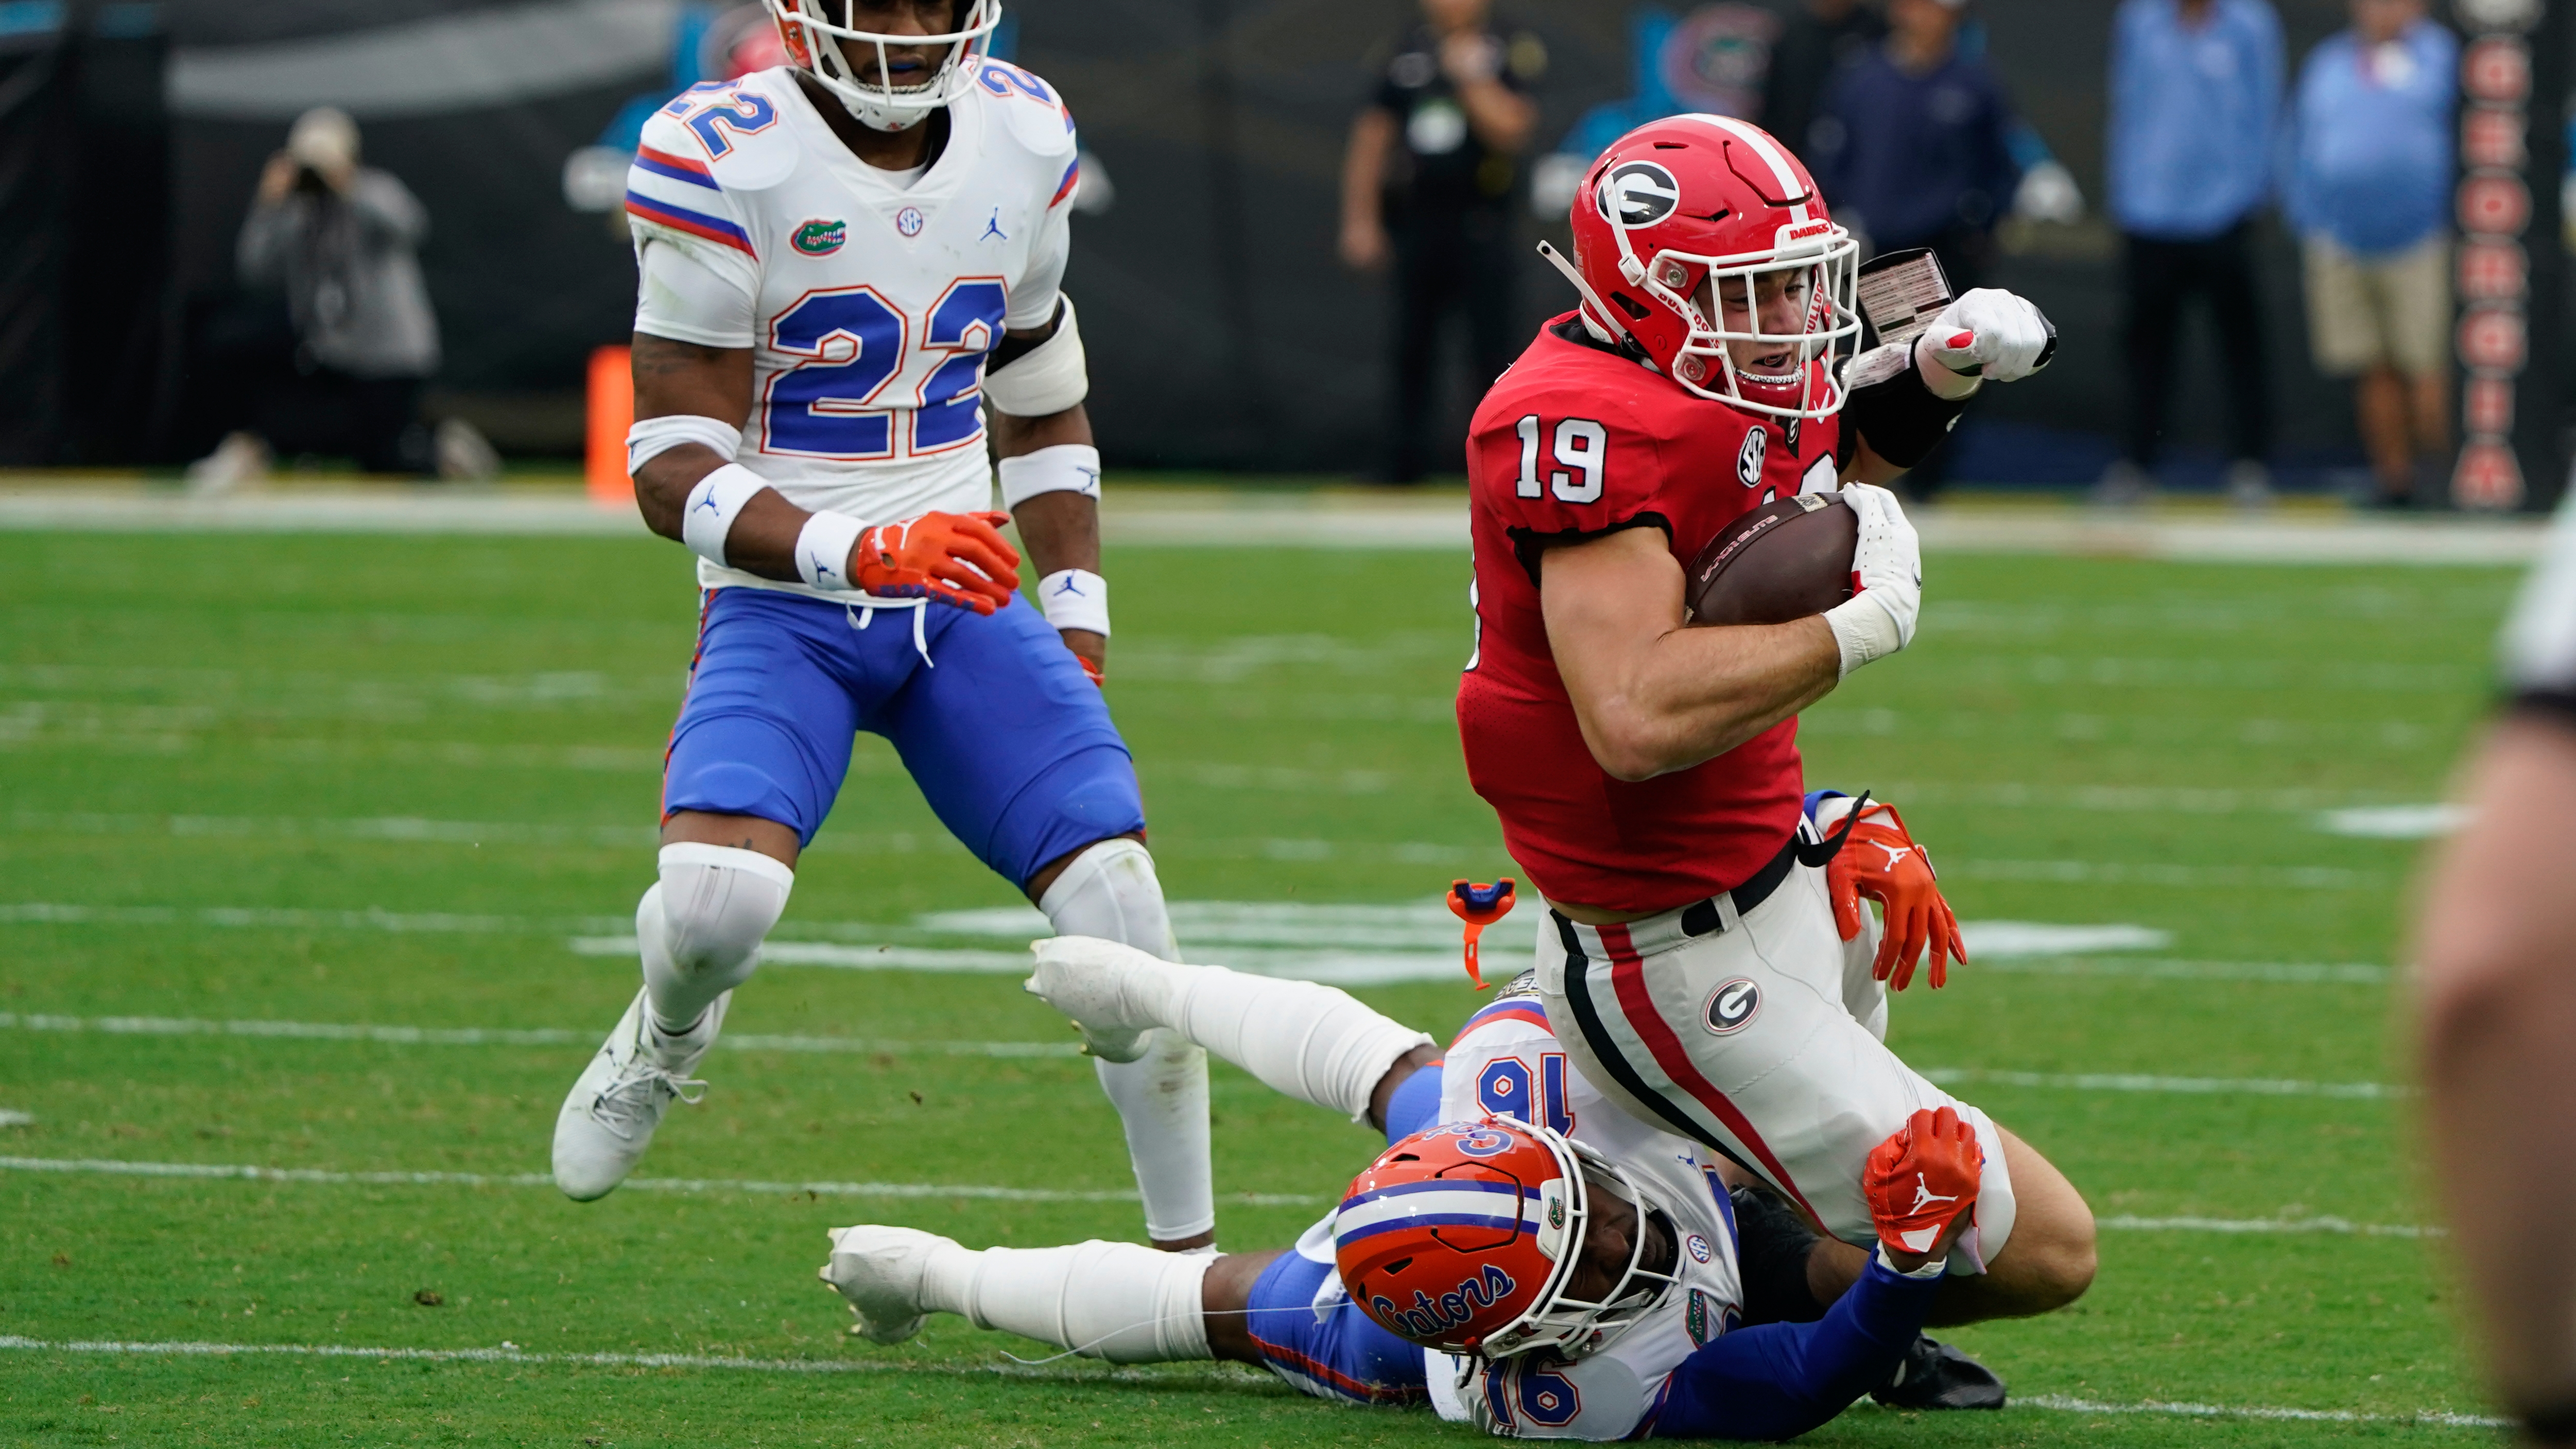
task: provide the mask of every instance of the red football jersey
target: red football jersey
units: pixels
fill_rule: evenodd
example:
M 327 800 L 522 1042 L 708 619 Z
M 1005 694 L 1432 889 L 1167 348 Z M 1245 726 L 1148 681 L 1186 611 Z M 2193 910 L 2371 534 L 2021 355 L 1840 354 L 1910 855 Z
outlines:
M 1469 780 L 1500 816 L 1508 849 L 1544 896 L 1606 909 L 1643 912 L 1670 909 L 1739 885 L 1772 857 L 1795 830 L 1804 786 L 1793 718 L 1696 767 L 1641 782 L 1618 781 L 1599 766 L 1586 745 L 1547 639 L 1538 584 L 1543 549 L 1625 527 L 1655 526 L 1684 566 L 1727 523 L 1770 498 L 1838 486 L 1841 422 L 1767 418 L 1692 395 L 1665 377 L 1591 339 L 1572 312 L 1551 322 L 1488 393 L 1474 416 L 1468 447 L 1478 644 L 1462 680 L 1457 709 Z

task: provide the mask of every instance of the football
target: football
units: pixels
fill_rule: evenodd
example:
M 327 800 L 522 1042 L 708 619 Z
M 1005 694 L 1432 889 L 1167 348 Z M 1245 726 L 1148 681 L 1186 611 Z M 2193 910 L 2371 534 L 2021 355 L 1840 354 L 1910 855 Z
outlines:
M 1853 562 L 1858 539 L 1858 515 L 1829 495 L 1804 494 L 1775 500 L 1738 517 L 1701 549 L 1686 571 L 1687 622 L 1693 625 L 1775 624 L 1819 614 L 1853 597 Z

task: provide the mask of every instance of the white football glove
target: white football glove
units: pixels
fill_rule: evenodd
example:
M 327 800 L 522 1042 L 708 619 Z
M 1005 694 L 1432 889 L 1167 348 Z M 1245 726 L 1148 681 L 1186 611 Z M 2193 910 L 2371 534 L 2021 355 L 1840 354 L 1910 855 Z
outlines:
M 1859 516 L 1858 533 L 1853 566 L 1860 588 L 1853 598 L 1823 613 L 1841 649 L 1840 678 L 1865 664 L 1905 648 L 1915 634 L 1922 599 L 1919 539 L 1893 492 L 1879 486 L 1855 482 L 1844 485 L 1837 496 Z
M 2030 301 L 2002 289 L 1973 289 L 1951 301 L 1918 340 L 1919 357 L 1962 377 L 1978 377 L 1999 382 L 2018 381 L 2043 368 L 2052 359 L 2057 334 L 2047 318 Z

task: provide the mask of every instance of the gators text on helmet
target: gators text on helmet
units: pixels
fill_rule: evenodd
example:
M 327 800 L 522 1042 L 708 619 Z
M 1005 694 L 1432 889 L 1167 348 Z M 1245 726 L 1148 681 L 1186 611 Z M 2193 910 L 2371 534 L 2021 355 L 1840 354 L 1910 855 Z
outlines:
M 1581 1300 L 1569 1291 L 1602 1193 L 1615 1194 L 1646 1214 L 1651 1204 L 1632 1179 L 1599 1154 L 1549 1129 L 1503 1116 L 1437 1126 L 1394 1143 L 1350 1185 L 1334 1224 L 1336 1260 L 1343 1286 L 1360 1309 L 1391 1333 L 1427 1348 L 1499 1359 L 1544 1348 L 1569 1358 L 1591 1352 L 1645 1314 L 1673 1278 L 1643 1265 L 1648 1235 L 1634 1232 L 1625 1268 L 1601 1300 Z

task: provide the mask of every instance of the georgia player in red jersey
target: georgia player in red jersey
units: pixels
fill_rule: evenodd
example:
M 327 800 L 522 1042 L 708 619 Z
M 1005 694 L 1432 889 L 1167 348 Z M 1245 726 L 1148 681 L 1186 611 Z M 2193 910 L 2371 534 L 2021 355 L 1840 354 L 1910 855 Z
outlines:
M 1539 985 L 1551 1025 L 1590 1079 L 1634 1115 L 1721 1151 L 1846 1243 L 1871 1242 L 1871 1211 L 1857 1187 L 1868 1152 L 1919 1109 L 1954 1106 L 1977 1127 L 1985 1158 L 1976 1232 L 1956 1256 L 1940 1320 L 2045 1312 L 2075 1299 L 2093 1277 L 2093 1222 L 2081 1198 L 2046 1159 L 1907 1067 L 1882 1043 L 1886 1003 L 1865 911 L 1853 943 L 1838 931 L 1824 867 L 1852 802 L 1831 801 L 1807 824 L 1794 715 L 1860 666 L 1906 646 L 1920 610 L 1920 565 L 1914 533 L 1886 483 L 1937 445 L 1975 388 L 2035 371 L 2052 334 L 2035 307 L 2006 291 L 1974 290 L 1955 300 L 1918 342 L 1838 357 L 1863 330 L 1855 302 L 1857 249 L 1797 160 L 1757 127 L 1725 117 L 1685 114 L 1632 130 L 1595 162 L 1571 210 L 1580 308 L 1549 323 L 1478 407 L 1469 444 L 1478 640 L 1458 697 L 1470 780 L 1500 815 L 1507 845 L 1552 907 L 1538 950 Z M 1774 626 L 1684 627 L 1683 562 L 1743 511 L 1794 492 L 1837 492 L 1860 516 L 1856 596 L 1828 613 Z

